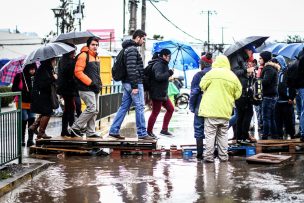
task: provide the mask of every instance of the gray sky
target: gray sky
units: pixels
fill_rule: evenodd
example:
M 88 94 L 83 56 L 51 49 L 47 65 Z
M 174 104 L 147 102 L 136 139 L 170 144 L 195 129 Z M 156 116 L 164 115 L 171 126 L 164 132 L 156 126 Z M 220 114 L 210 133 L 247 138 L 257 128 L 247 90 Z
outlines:
M 300 0 L 285 1 L 281 0 L 254 0 L 250 1 L 244 0 L 169 0 L 155 4 L 163 13 L 163 14 L 174 23 L 185 31 L 196 37 L 207 41 L 207 14 L 199 14 L 203 10 L 215 10 L 218 14 L 210 16 L 210 34 L 212 43 L 221 43 L 221 27 L 224 27 L 224 43 L 230 43 L 237 39 L 251 35 L 269 35 L 273 39 L 282 40 L 288 35 L 304 35 L 304 14 L 303 10 L 304 2 Z M 9 28 L 14 29 L 16 25 L 21 32 L 36 32 L 39 36 L 43 37 L 51 30 L 56 31 L 56 22 L 53 13 L 50 9 L 56 7 L 61 4 L 59 0 L 28 0 L 24 1 L 12 0 L 2 2 L 0 17 L 1 21 L 0 28 Z M 83 30 L 92 29 L 114 28 L 116 32 L 116 37 L 122 37 L 122 0 L 84 0 L 85 4 L 85 18 L 82 23 Z M 161 34 L 167 39 L 175 39 L 189 41 L 195 41 L 175 28 L 164 19 L 147 0 L 147 29 L 148 37 L 152 37 L 155 34 Z M 140 27 L 140 12 L 138 13 L 138 27 Z M 141 4 L 137 10 L 141 10 Z

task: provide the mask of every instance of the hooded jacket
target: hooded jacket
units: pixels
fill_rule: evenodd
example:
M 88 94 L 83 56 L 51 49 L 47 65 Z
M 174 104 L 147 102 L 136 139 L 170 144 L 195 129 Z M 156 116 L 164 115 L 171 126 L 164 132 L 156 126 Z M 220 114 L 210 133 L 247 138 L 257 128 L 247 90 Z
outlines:
M 162 58 L 158 58 L 154 65 L 153 64 L 152 72 L 151 85 L 149 93 L 152 100 L 166 101 L 168 98 L 168 92 L 169 78 L 171 75 L 169 72 L 168 62 Z
M 239 80 L 235 74 L 230 70 L 230 64 L 227 57 L 223 55 L 219 55 L 221 56 L 217 56 L 215 61 L 212 65 L 212 69 L 203 77 L 200 83 L 201 90 L 204 92 L 200 105 L 199 112 L 199 116 L 214 118 L 221 118 L 229 120 L 231 116 L 233 107 L 235 100 L 241 96 L 242 90 L 242 86 Z
M 262 71 L 261 77 L 262 81 L 262 91 L 263 97 L 274 97 L 278 96 L 278 73 L 280 69 L 280 65 L 271 61 L 270 61 L 266 63 Z
M 191 84 L 191 89 L 189 103 L 189 108 L 191 112 L 195 113 L 195 115 L 198 115 L 199 108 L 202 97 L 203 92 L 201 90 L 199 85 L 201 80 L 204 76 L 205 74 L 211 70 L 211 63 L 209 67 L 202 68 L 204 69 L 200 71 L 194 75 Z
M 294 88 L 290 88 L 287 86 L 286 77 L 287 69 L 287 65 L 285 61 L 284 57 L 279 55 L 279 56 L 276 57 L 281 67 L 280 71 L 278 74 L 278 97 L 279 95 L 278 102 L 281 103 L 285 103 L 289 101 L 287 100 L 294 100 L 294 99 L 296 95 L 296 89 Z
M 132 89 L 136 89 L 138 88 L 138 84 L 142 84 L 143 83 L 144 73 L 144 68 L 142 58 L 137 48 L 139 45 L 133 40 L 127 40 L 122 43 L 122 47 L 125 49 L 124 56 L 127 71 L 127 75 L 126 77 L 122 82 L 131 84 Z

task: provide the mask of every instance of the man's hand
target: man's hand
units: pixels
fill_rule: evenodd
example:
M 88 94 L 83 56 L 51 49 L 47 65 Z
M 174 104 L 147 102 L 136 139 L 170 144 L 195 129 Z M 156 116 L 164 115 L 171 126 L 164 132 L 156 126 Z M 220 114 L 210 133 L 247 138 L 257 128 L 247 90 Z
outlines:
M 58 78 L 57 74 L 53 74 L 53 77 L 56 81 Z
M 288 102 L 288 104 L 293 104 L 293 100 L 289 99 Z
M 139 92 L 138 89 L 132 89 L 131 95 L 132 94 L 137 94 Z

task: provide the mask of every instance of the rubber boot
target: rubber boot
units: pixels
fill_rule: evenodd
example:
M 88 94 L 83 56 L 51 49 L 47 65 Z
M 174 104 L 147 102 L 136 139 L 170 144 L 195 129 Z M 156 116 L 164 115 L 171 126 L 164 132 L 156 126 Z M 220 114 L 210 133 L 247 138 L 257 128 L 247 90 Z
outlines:
M 47 136 L 45 133 L 46 128 L 50 119 L 50 116 L 42 116 L 40 122 L 38 136 L 37 134 L 37 139 L 48 139 L 52 138 L 51 136 Z
M 37 130 L 40 124 L 40 123 L 42 116 L 43 115 L 39 115 L 39 117 L 35 120 L 33 124 L 29 126 L 28 131 L 29 133 L 36 134 L 38 135 L 38 131 Z
M 28 129 L 28 134 L 27 147 L 29 147 L 33 145 L 34 145 L 33 136 L 34 136 L 34 132 L 29 130 Z M 35 122 L 35 118 L 29 118 L 28 121 L 28 126 L 34 125 L 32 124 Z
M 22 120 L 22 142 L 21 140 L 22 146 L 25 146 L 25 136 L 26 126 L 28 121 L 26 120 Z
M 197 149 L 197 159 L 203 159 L 203 139 L 202 138 L 198 138 L 196 139 Z

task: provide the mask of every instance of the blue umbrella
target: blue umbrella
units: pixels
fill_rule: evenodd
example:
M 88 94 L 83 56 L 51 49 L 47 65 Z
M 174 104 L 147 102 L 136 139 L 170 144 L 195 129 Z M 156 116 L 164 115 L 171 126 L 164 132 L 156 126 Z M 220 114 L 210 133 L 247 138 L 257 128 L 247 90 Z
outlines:
M 282 48 L 288 44 L 285 43 L 274 43 L 276 44 L 272 44 L 270 45 L 265 47 L 262 51 L 268 51 L 275 55 L 278 55 L 278 51 Z
M 287 44 L 289 45 L 285 46 L 278 51 L 278 55 L 281 55 L 286 57 L 290 59 L 296 59 L 296 58 L 301 50 L 303 49 L 304 45 L 301 43 L 293 43 L 291 44 Z
M 196 52 L 195 52 L 191 46 L 181 42 L 174 40 L 170 40 L 168 41 L 157 42 L 153 44 L 153 46 L 152 53 L 159 52 L 163 49 L 169 49 L 171 52 L 171 59 L 169 65 L 170 68 L 174 68 L 183 71 L 184 73 L 186 87 L 187 87 L 187 83 L 185 71 L 190 70 L 198 69 L 199 67 L 199 63 L 200 59 Z

